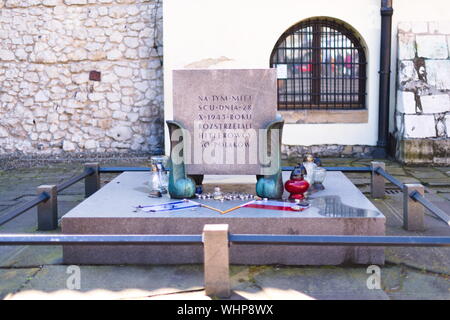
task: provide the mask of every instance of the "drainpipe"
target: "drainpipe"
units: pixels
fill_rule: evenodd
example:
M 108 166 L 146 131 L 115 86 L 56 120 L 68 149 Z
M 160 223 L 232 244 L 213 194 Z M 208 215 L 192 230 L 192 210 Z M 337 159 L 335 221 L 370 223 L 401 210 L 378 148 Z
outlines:
M 386 154 L 386 150 L 388 146 L 389 124 L 389 119 L 390 113 L 389 109 L 390 105 L 390 86 L 391 64 L 391 50 L 392 28 L 392 19 L 393 13 L 392 0 L 381 0 L 381 35 L 380 58 L 380 68 L 379 107 L 378 141 L 377 145 L 382 153 Z

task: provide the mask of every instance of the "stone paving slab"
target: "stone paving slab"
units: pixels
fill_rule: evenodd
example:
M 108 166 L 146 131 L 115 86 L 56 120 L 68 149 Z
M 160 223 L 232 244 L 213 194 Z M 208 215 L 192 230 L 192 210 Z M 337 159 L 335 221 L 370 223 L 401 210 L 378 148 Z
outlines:
M 368 275 L 365 268 L 341 267 L 323 267 L 315 268 L 307 267 L 303 268 L 285 267 L 249 267 L 248 281 L 244 277 L 241 283 L 235 288 L 235 292 L 249 299 L 297 299 L 301 300 L 306 299 L 353 299 L 381 300 L 388 299 L 388 296 L 381 290 L 371 290 L 367 288 L 367 281 Z M 252 287 L 260 288 L 257 292 L 251 291 Z
M 416 168 L 414 169 L 406 169 L 410 175 L 411 175 L 418 179 L 448 179 L 447 175 L 439 171 L 432 168 Z
M 440 196 L 446 200 L 446 201 L 450 201 L 450 193 L 443 193 L 438 195 Z
M 394 176 L 407 176 L 407 175 L 406 171 L 402 168 L 400 167 L 386 166 L 385 170 L 389 173 Z
M 409 269 L 403 266 L 397 266 L 390 268 L 383 268 L 381 272 L 384 291 L 391 300 L 450 300 L 450 277 L 448 276 L 435 275 L 425 271 L 418 271 Z
M 440 248 L 436 247 L 424 248 L 392 247 L 385 249 L 386 263 L 400 264 L 404 264 L 420 270 L 429 270 L 438 273 L 450 274 L 450 248 Z M 374 205 L 388 217 L 386 224 L 386 235 L 411 236 L 450 236 L 450 228 L 440 220 L 430 214 L 426 214 L 425 219 L 426 230 L 423 232 L 410 232 L 403 229 L 402 194 L 398 194 L 387 197 L 383 200 L 373 200 Z
M 17 268 L 30 267 L 45 265 L 50 265 L 63 264 L 62 253 L 62 248 L 58 246 L 23 246 L 17 247 L 9 247 L 12 248 L 6 258 L 1 260 L 0 267 L 13 267 Z M 6 256 L 6 254 L 2 254 L 2 256 Z
M 39 270 L 39 268 L 17 269 L 10 269 L 12 268 L 2 269 L 0 267 L 0 299 L 3 299 L 6 295 L 12 294 L 18 290 L 28 282 Z
M 18 293 L 8 295 L 6 299 L 104 299 L 131 299 L 166 294 L 183 291 L 203 290 L 203 267 L 199 265 L 159 266 L 80 266 L 80 290 L 68 290 L 68 283 L 73 272 L 66 266 L 45 266 L 23 285 Z
M 0 246 L 0 267 L 28 267 L 37 266 L 45 264 L 52 264 L 61 263 L 62 259 L 62 248 L 55 246 Z M 0 227 L 0 233 L 31 233 L 36 234 L 41 233 L 45 234 L 52 233 L 61 233 L 60 229 L 48 232 L 39 232 L 36 230 L 37 222 L 37 217 L 36 208 L 33 208 Z M 62 200 L 58 202 L 58 216 L 60 218 L 67 212 L 79 203 L 84 198 L 78 195 L 73 201 L 66 201 Z M 58 198 L 67 198 L 65 196 Z
M 422 179 L 421 181 L 424 185 L 432 187 L 446 187 L 450 186 L 450 179 Z
M 381 289 L 370 289 L 366 286 L 369 275 L 366 268 L 344 267 L 320 267 L 246 266 L 231 266 L 231 275 L 232 299 L 272 299 L 295 300 L 330 299 L 346 300 L 428 299 L 450 299 L 450 281 L 448 277 L 408 269 L 402 266 L 386 266 L 381 269 Z M 22 278 L 17 280 L 16 274 L 0 274 L 0 278 L 13 278 L 20 282 L 20 289 L 13 293 L 7 295 L 5 299 L 174 299 L 178 300 L 211 299 L 204 295 L 202 266 L 198 265 L 182 266 L 134 267 L 105 266 L 101 267 L 81 266 L 80 271 L 80 290 L 69 290 L 66 285 L 71 274 L 67 272 L 67 266 L 46 266 L 40 269 L 26 269 Z

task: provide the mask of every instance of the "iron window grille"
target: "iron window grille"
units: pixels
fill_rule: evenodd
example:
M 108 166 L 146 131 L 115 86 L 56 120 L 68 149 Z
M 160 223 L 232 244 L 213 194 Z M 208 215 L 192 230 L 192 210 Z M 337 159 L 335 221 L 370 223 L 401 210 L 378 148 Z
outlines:
M 366 57 L 364 48 L 361 42 L 353 32 L 337 21 L 324 19 L 310 19 L 302 22 L 288 29 L 278 40 L 271 54 L 271 67 L 279 69 L 278 84 L 278 110 L 315 109 L 365 109 L 366 97 Z

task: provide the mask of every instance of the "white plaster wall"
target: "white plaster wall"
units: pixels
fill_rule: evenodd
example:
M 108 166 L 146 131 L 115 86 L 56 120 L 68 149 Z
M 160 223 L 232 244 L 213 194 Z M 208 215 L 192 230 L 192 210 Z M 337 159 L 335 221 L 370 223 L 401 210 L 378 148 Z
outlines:
M 366 43 L 368 60 L 367 106 L 369 113 L 368 123 L 362 124 L 289 124 L 285 126 L 282 143 L 292 145 L 339 144 L 352 145 L 375 145 L 377 140 L 378 109 L 380 22 L 380 0 L 341 0 L 337 1 L 323 0 L 280 0 L 276 1 L 256 0 L 232 0 L 222 1 L 200 0 L 164 0 L 164 57 L 165 119 L 172 119 L 172 70 L 177 69 L 190 68 L 196 65 L 211 68 L 269 68 L 270 54 L 277 40 L 286 29 L 302 20 L 317 16 L 325 16 L 339 19 L 347 23 L 357 30 Z M 425 3 L 417 0 L 396 0 L 394 4 L 395 14 L 394 19 L 393 52 L 396 52 L 396 25 L 398 21 L 412 21 L 416 19 L 428 20 L 445 18 L 449 11 L 449 0 L 430 0 Z M 396 57 L 394 53 L 393 62 L 392 90 L 393 94 L 392 102 L 395 103 L 395 65 Z M 166 151 L 169 146 L 167 133 L 166 135 Z

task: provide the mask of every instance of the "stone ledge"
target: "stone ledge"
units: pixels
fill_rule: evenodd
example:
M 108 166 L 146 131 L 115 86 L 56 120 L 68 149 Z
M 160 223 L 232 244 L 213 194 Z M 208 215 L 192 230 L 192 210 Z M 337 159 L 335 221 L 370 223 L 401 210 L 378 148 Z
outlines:
M 109 162 L 109 163 L 116 161 L 135 164 L 138 162 L 148 161 L 152 155 L 156 155 L 158 153 L 134 152 L 127 151 L 125 152 L 107 152 L 103 153 L 93 152 L 64 152 L 57 154 L 24 154 L 19 152 L 8 154 L 0 154 L 0 170 L 6 170 L 20 168 L 26 168 L 42 166 L 48 166 L 49 164 L 64 163 Z
M 299 110 L 291 111 L 279 110 L 278 113 L 280 113 L 287 124 L 299 124 L 312 123 L 316 124 L 331 123 L 368 123 L 368 110 L 366 109 L 364 110 Z
M 58 6 L 66 6 L 70 7 L 77 6 L 85 6 L 108 5 L 132 4 L 151 3 L 156 2 L 156 0 L 93 0 L 53 0 L 0 0 L 0 8 L 9 9 L 19 9 L 38 8 L 47 7 L 52 8 Z
M 345 157 L 368 158 L 373 158 L 377 156 L 381 149 L 375 146 L 359 145 L 315 145 L 311 146 L 291 145 L 282 145 L 281 151 L 282 153 L 282 159 L 293 163 L 297 163 L 299 159 L 304 157 L 307 154 L 313 154 L 319 157 Z

